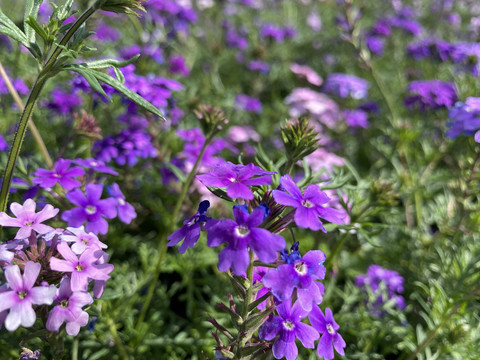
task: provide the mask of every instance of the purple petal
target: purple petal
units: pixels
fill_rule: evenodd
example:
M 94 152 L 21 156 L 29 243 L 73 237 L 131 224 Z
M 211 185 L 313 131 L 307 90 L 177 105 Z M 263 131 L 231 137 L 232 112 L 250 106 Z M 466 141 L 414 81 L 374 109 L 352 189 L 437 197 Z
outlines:
M 304 194 L 304 199 L 308 200 L 314 204 L 318 206 L 319 206 L 328 202 L 331 200 L 327 195 L 325 192 L 321 191 L 320 187 L 317 185 L 310 185 L 305 189 Z
M 250 261 L 248 252 L 246 249 L 242 250 L 233 250 L 227 247 L 222 250 L 219 255 L 218 270 L 225 272 L 231 267 L 235 275 L 241 276 L 246 274 L 247 269 Z
M 243 184 L 251 186 L 256 185 L 268 185 L 272 183 L 272 179 L 271 175 L 265 175 L 254 178 L 240 181 L 243 183 Z
M 82 327 L 86 325 L 87 325 L 89 317 L 88 315 L 89 314 L 84 311 L 82 311 L 82 312 L 78 318 L 74 321 L 70 322 L 67 323 L 66 327 L 66 331 L 68 335 L 74 336 L 78 335 L 81 326 Z
M 268 270 L 270 271 L 263 277 L 262 282 L 266 288 L 270 288 L 273 295 L 274 295 L 281 301 L 288 299 L 291 297 L 293 290 L 296 284 L 296 277 L 294 273 L 295 272 L 289 264 L 279 266 L 277 269 Z
M 32 304 L 39 305 L 47 304 L 48 305 L 52 304 L 55 294 L 57 289 L 56 289 L 53 285 L 48 287 L 40 286 L 31 289 L 29 292 L 30 297 Z
M 295 332 L 296 336 L 302 343 L 304 347 L 309 348 L 313 348 L 315 347 L 314 342 L 318 339 L 320 335 L 319 334 L 313 327 L 303 323 L 299 322 L 295 324 Z
M 298 349 L 295 343 L 295 341 L 289 342 L 285 342 L 279 339 L 274 343 L 273 348 L 273 353 L 276 359 L 280 359 L 284 357 L 288 360 L 294 360 L 297 358 L 298 354 Z
M 76 271 L 71 272 L 71 287 L 72 291 L 84 291 L 87 289 L 88 283 L 88 278 L 85 273 Z
M 57 246 L 57 251 L 62 255 L 65 260 L 73 264 L 77 264 L 78 262 L 78 257 L 75 255 L 66 242 L 60 242 Z
M 86 197 L 88 200 L 88 202 L 93 204 L 97 202 L 101 197 L 103 190 L 103 185 L 101 184 L 88 184 L 85 189 Z
M 252 192 L 249 187 L 239 182 L 233 182 L 226 186 L 227 195 L 231 198 L 241 198 L 247 200 L 252 200 L 254 197 Z
M 178 250 L 182 255 L 189 247 L 193 247 L 195 245 L 199 238 L 201 233 L 201 229 L 199 223 L 195 224 L 190 227 L 188 232 L 186 233 L 185 240 Z
M 23 280 L 18 266 L 16 265 L 12 265 L 5 268 L 4 273 L 6 280 L 11 288 L 16 292 L 24 290 L 23 285 Z
M 279 204 L 287 206 L 296 207 L 300 207 L 301 205 L 299 199 L 295 198 L 288 194 L 283 191 L 277 190 L 273 190 L 273 196 L 275 201 Z
M 91 222 L 87 222 L 86 226 L 86 230 L 87 232 L 91 232 L 95 234 L 106 234 L 108 231 L 108 224 L 106 220 L 102 218 L 100 218 L 96 221 Z
M 339 224 L 343 224 L 346 216 L 346 213 L 343 211 L 331 208 L 316 208 L 318 214 L 321 218 L 333 223 Z
M 334 358 L 333 345 L 333 337 L 327 332 L 325 332 L 320 339 L 317 349 L 317 353 L 319 357 L 323 356 L 325 360 L 331 360 Z
M 0 293 L 0 313 L 12 307 L 18 302 L 20 301 L 16 292 L 17 291 L 8 291 Z
M 74 271 L 74 265 L 71 263 L 64 260 L 61 260 L 57 258 L 53 257 L 50 260 L 50 268 L 55 271 L 64 272 L 70 272 Z
M 297 208 L 294 217 L 295 222 L 297 226 L 305 228 L 309 228 L 315 231 L 322 229 L 322 231 L 326 232 L 322 225 L 321 221 L 318 218 L 318 214 L 314 208 L 309 208 L 302 206 Z
M 82 225 L 87 219 L 86 213 L 85 212 L 83 208 L 78 207 L 67 211 L 63 212 L 62 217 L 61 215 L 62 220 L 66 221 L 70 227 L 78 227 Z
M 265 214 L 266 210 L 264 206 L 257 206 L 252 212 L 249 216 L 246 222 L 249 228 L 254 228 L 260 226 L 263 222 L 265 218 Z
M 65 310 L 59 307 L 60 306 L 56 306 L 50 311 L 46 324 L 46 329 L 52 332 L 58 332 L 59 329 L 65 320 Z
M 166 246 L 169 247 L 171 247 L 175 245 L 181 241 L 185 236 L 188 230 L 188 226 L 186 225 L 175 231 L 170 235 L 168 236 L 167 240 L 169 241 Z
M 302 194 L 300 190 L 296 184 L 288 174 L 281 177 L 281 184 L 286 191 L 295 198 L 299 200 L 302 200 L 303 198 Z
M 32 261 L 28 261 L 25 265 L 23 279 L 23 285 L 25 290 L 31 289 L 35 283 L 36 280 L 41 269 L 41 265 L 38 263 Z
M 88 203 L 87 199 L 81 190 L 77 189 L 74 190 L 66 194 L 66 198 L 72 203 L 80 207 L 84 207 L 88 205 Z
M 278 252 L 285 248 L 285 241 L 282 236 L 270 233 L 268 230 L 260 228 L 254 228 L 250 230 L 249 245 L 254 251 L 257 256 L 261 261 L 266 263 L 270 263 L 274 261 L 278 258 Z
M 207 174 L 202 174 L 204 175 L 199 175 L 195 176 L 206 186 L 215 187 L 224 187 L 231 183 L 228 179 L 222 178 L 217 177 L 219 176 Z

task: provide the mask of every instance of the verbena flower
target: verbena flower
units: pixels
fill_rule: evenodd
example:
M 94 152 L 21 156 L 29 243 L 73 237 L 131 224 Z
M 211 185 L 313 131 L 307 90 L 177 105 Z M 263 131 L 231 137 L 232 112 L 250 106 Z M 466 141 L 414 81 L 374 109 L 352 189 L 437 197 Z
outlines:
M 32 231 L 34 231 L 39 234 L 45 234 L 54 229 L 41 223 L 49 219 L 55 217 L 60 209 L 55 209 L 52 205 L 48 204 L 40 211 L 35 213 L 36 205 L 35 201 L 31 199 L 27 199 L 22 206 L 15 202 L 10 205 L 10 210 L 17 218 L 12 218 L 2 211 L 0 214 L 0 225 L 10 227 L 20 227 L 15 237 L 17 239 L 24 239 L 29 237 Z
M 5 319 L 5 328 L 9 331 L 15 331 L 20 325 L 24 327 L 31 327 L 35 323 L 36 317 L 35 311 L 33 310 L 32 305 L 52 304 L 53 300 L 56 291 L 56 287 L 41 286 L 33 287 L 40 272 L 41 266 L 38 262 L 26 261 L 23 277 L 20 273 L 18 265 L 12 265 L 5 268 L 4 272 L 7 283 L 10 289 L 0 293 L 0 313 L 9 309 L 9 312 Z
M 438 80 L 427 80 L 423 81 L 413 81 L 408 85 L 407 92 L 413 94 L 405 99 L 405 104 L 410 110 L 417 106 L 422 110 L 431 109 L 436 109 L 444 107 L 448 108 L 454 105 L 454 104 L 458 99 L 454 85 L 451 83 Z
M 288 360 L 293 360 L 297 358 L 298 350 L 295 340 L 298 338 L 305 348 L 314 348 L 314 343 L 319 337 L 319 333 L 311 326 L 300 321 L 309 314 L 296 302 L 292 308 L 290 299 L 278 305 L 276 309 L 279 315 L 270 317 L 264 325 L 259 329 L 259 337 L 268 341 L 273 339 L 278 336 L 272 347 L 273 354 L 276 359 L 281 359 L 284 357 Z
M 254 209 L 251 214 L 248 214 L 248 206 L 244 205 L 237 205 L 233 207 L 233 212 L 235 220 L 225 219 L 215 222 L 208 228 L 207 243 L 208 247 L 215 247 L 225 243 L 229 244 L 219 253 L 219 260 L 218 269 L 221 271 L 227 271 L 230 267 L 236 275 L 244 275 L 250 262 L 248 248 L 252 249 L 260 261 L 267 263 L 274 262 L 277 258 L 277 252 L 281 250 L 285 247 L 285 240 L 280 235 L 272 234 L 267 230 L 259 227 L 263 222 L 268 213 L 268 208 L 261 205 Z
M 125 201 L 125 197 L 119 188 L 118 184 L 115 183 L 107 187 L 107 190 L 110 196 L 117 201 L 117 210 L 119 219 L 126 224 L 129 224 L 137 215 L 133 206 Z
M 326 258 L 324 253 L 319 250 L 308 251 L 303 257 L 299 257 L 299 253 L 294 249 L 291 254 L 286 255 L 283 251 L 282 258 L 287 260 L 287 264 L 281 265 L 276 269 L 272 269 L 263 277 L 262 281 L 265 287 L 271 289 L 272 294 L 281 301 L 285 301 L 291 298 L 294 289 L 297 289 L 297 294 L 298 302 L 306 311 L 310 311 L 313 304 L 319 304 L 323 301 L 324 285 L 316 281 L 324 278 L 326 270 L 323 264 Z
M 228 162 L 227 163 L 219 165 L 207 174 L 199 175 L 197 177 L 205 186 L 220 187 L 225 187 L 228 196 L 232 198 L 240 198 L 248 200 L 252 200 L 254 197 L 252 192 L 249 187 L 255 185 L 269 185 L 272 181 L 271 174 L 274 174 L 274 172 L 265 171 L 251 163 L 247 165 L 238 165 Z
M 67 211 L 62 214 L 62 220 L 67 221 L 69 226 L 74 227 L 78 227 L 86 222 L 86 231 L 89 232 L 105 234 L 108 229 L 108 224 L 104 217 L 111 219 L 115 217 L 117 213 L 116 204 L 117 206 L 117 202 L 114 198 L 100 199 L 103 191 L 103 185 L 99 184 L 87 184 L 85 191 L 85 195 L 81 190 L 76 189 L 66 194 L 66 198 L 77 207 Z
M 239 110 L 243 110 L 249 112 L 257 113 L 258 114 L 262 112 L 262 103 L 256 98 L 243 94 L 240 94 L 236 96 L 235 101 L 236 106 Z
M 102 173 L 106 173 L 112 175 L 118 175 L 118 173 L 110 167 L 106 165 L 103 161 L 91 158 L 83 159 L 78 159 L 72 160 L 72 162 L 85 168 L 94 170 L 94 171 Z
M 334 348 L 343 357 L 346 344 L 341 335 L 336 331 L 339 329 L 339 325 L 335 322 L 330 308 L 326 308 L 324 316 L 323 312 L 315 305 L 309 315 L 310 322 L 317 331 L 322 334 L 317 349 L 317 353 L 319 357 L 322 357 L 326 360 L 332 360 L 334 357 Z
M 350 97 L 354 99 L 363 99 L 368 96 L 369 84 L 366 80 L 349 74 L 333 73 L 329 74 L 325 82 L 323 89 L 326 92 L 332 93 L 342 98 Z
M 353 127 L 357 127 L 368 128 L 369 126 L 368 117 L 368 113 L 362 110 L 358 109 L 354 109 L 352 110 L 346 110 L 342 111 L 342 114 L 348 126 Z
M 61 281 L 60 286 L 54 299 L 55 307 L 50 312 L 46 324 L 46 329 L 52 332 L 58 332 L 61 325 L 65 322 L 67 335 L 75 336 L 79 333 L 80 327 L 87 325 L 88 321 L 88 314 L 82 310 L 82 307 L 93 303 L 93 299 L 89 293 L 85 291 L 79 291 L 73 292 L 70 286 L 70 280 L 68 277 L 64 277 Z
M 179 74 L 183 76 L 187 76 L 190 74 L 190 70 L 186 64 L 185 59 L 183 56 L 179 55 L 175 56 L 171 56 L 169 59 L 169 71 L 174 74 Z
M 78 255 L 83 253 L 87 249 L 93 249 L 95 250 L 107 248 L 107 245 L 101 242 L 96 235 L 91 232 L 89 233 L 85 232 L 84 226 L 76 228 L 72 227 L 67 227 L 67 232 L 63 233 L 61 237 L 64 241 L 72 243 L 71 248 L 74 253 Z
M 343 212 L 330 208 L 325 208 L 322 206 L 332 200 L 316 185 L 309 185 L 305 190 L 303 195 L 295 182 L 291 178 L 289 174 L 281 177 L 281 186 L 287 191 L 273 190 L 273 196 L 276 202 L 282 205 L 289 206 L 296 208 L 294 218 L 296 224 L 300 227 L 309 228 L 315 231 L 321 229 L 324 233 L 326 231 L 319 218 L 338 224 L 342 224 L 345 216 Z
M 74 179 L 75 177 L 84 176 L 84 170 L 78 166 L 70 168 L 71 162 L 72 161 L 60 158 L 55 164 L 53 170 L 41 169 L 40 167 L 35 173 L 32 182 L 39 185 L 43 188 L 49 188 L 53 187 L 57 183 L 61 186 L 66 190 L 69 191 L 81 185 L 80 181 Z
M 313 69 L 308 66 L 304 65 L 300 65 L 295 63 L 290 66 L 290 70 L 299 77 L 301 78 L 305 78 L 309 83 L 314 85 L 319 86 L 322 84 L 323 80 Z
M 170 247 L 175 245 L 184 239 L 185 239 L 183 243 L 179 248 L 178 251 L 183 254 L 189 247 L 193 247 L 199 239 L 202 227 L 210 218 L 205 215 L 208 208 L 209 208 L 210 204 L 208 200 L 205 200 L 200 203 L 196 214 L 191 217 L 183 222 L 183 226 L 172 233 L 167 239 L 168 240 L 167 247 Z
M 480 142 L 480 97 L 468 97 L 464 103 L 458 101 L 449 111 L 449 117 L 452 121 L 447 122 L 447 126 L 451 127 L 446 133 L 446 137 L 455 138 L 462 134 L 469 135 L 475 134 L 474 138 L 476 142 Z

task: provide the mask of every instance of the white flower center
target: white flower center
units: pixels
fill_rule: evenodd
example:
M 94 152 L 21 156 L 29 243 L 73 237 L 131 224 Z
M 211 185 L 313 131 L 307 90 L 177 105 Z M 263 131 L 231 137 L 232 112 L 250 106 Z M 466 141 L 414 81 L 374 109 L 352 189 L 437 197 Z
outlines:
M 300 275 L 304 275 L 307 274 L 308 270 L 307 265 L 306 267 L 305 263 L 300 261 L 301 262 L 297 262 L 294 266 L 295 271 Z
M 327 328 L 328 333 L 332 335 L 336 334 L 335 333 L 335 331 L 333 327 L 329 322 L 326 326 Z
M 69 306 L 69 300 L 67 299 L 63 300 L 62 300 L 59 305 L 60 307 L 64 308 L 68 308 Z
M 245 225 L 240 225 L 236 227 L 235 228 L 235 234 L 239 237 L 244 237 L 248 235 L 250 231 Z
M 295 328 L 295 324 L 288 320 L 286 320 L 283 322 L 283 326 L 288 330 L 293 330 Z
M 92 215 L 96 213 L 97 209 L 95 206 L 91 205 L 90 205 L 88 206 L 87 206 L 85 210 L 87 214 Z
M 237 179 L 232 177 L 228 179 L 229 181 L 233 183 L 237 182 Z
M 125 204 L 125 201 L 123 199 L 119 198 L 117 199 L 119 204 L 122 206 L 126 205 Z
M 90 166 L 94 167 L 98 166 L 98 163 L 96 161 L 92 161 L 91 163 L 90 161 Z
M 314 206 L 314 204 L 307 200 L 302 200 L 302 206 L 309 208 L 315 207 Z
M 17 293 L 17 294 L 19 298 L 19 299 L 23 300 L 27 295 L 27 292 L 24 290 Z

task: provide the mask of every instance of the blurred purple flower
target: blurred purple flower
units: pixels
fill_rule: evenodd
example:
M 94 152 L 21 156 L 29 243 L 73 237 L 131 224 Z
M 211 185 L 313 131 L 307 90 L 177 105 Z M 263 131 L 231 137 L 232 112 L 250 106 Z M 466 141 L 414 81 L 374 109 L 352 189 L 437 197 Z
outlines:
M 74 163 L 88 169 L 91 169 L 97 172 L 105 173 L 113 175 L 118 175 L 118 173 L 108 166 L 102 161 L 91 158 L 84 159 L 78 158 L 71 161 Z
M 342 111 L 342 114 L 348 126 L 353 127 L 358 127 L 367 128 L 369 127 L 368 116 L 367 112 L 364 111 L 359 109 L 348 109 L 350 110 L 346 110 Z
M 315 71 L 308 66 L 304 65 L 300 65 L 298 64 L 294 63 L 290 66 L 290 70 L 300 78 L 305 78 L 309 83 L 314 85 L 319 86 L 322 84 L 323 80 Z
M 412 109 L 417 105 L 422 111 L 428 109 L 436 109 L 444 107 L 452 107 L 458 99 L 454 85 L 451 83 L 438 80 L 426 80 L 422 81 L 412 81 L 408 86 L 407 90 L 411 95 L 405 99 L 405 104 L 407 108 Z
M 474 138 L 476 142 L 480 142 L 480 97 L 468 97 L 464 103 L 461 102 L 457 102 L 454 107 L 450 108 L 449 113 L 450 122 L 447 122 L 447 126 L 452 127 L 446 132 L 446 136 L 450 138 L 455 138 L 462 134 L 469 135 L 475 134 Z
M 71 92 L 66 92 L 58 88 L 57 88 L 52 91 L 51 96 L 52 100 L 44 103 L 47 107 L 56 112 L 62 115 L 72 114 L 76 107 L 80 106 L 83 102 L 82 97 L 77 94 Z
M 249 112 L 253 112 L 259 114 L 262 112 L 262 104 L 259 99 L 244 94 L 240 94 L 236 96 L 235 101 L 236 107 L 237 109 L 242 110 Z
M 184 57 L 180 55 L 176 55 L 178 56 L 171 56 L 169 59 L 169 71 L 174 74 L 179 74 L 183 76 L 187 76 L 190 74 L 190 70 L 186 64 Z
M 326 92 L 332 93 L 342 98 L 350 97 L 354 99 L 363 99 L 368 96 L 369 84 L 366 80 L 360 78 L 353 75 L 340 73 L 333 73 L 329 74 L 325 82 L 323 89 Z
M 42 169 L 42 168 L 37 169 L 32 180 L 33 183 L 39 185 L 43 188 L 49 188 L 53 187 L 57 183 L 61 186 L 66 190 L 69 191 L 81 185 L 81 182 L 73 179 L 76 177 L 83 176 L 85 171 L 80 167 L 74 167 L 70 168 L 71 162 L 72 161 L 61 158 L 55 163 L 53 170 Z
M 137 215 L 133 206 L 125 201 L 125 197 L 121 191 L 118 184 L 115 183 L 107 187 L 107 190 L 110 196 L 117 201 L 117 206 L 118 216 L 120 220 L 126 224 L 129 224 Z
M 260 72 L 258 73 L 266 74 L 268 73 L 270 69 L 270 65 L 267 62 L 259 60 L 252 60 L 247 64 L 247 68 L 250 70 Z
M 317 353 L 320 358 L 322 357 L 326 360 L 332 360 L 334 357 L 334 348 L 343 357 L 346 344 L 341 335 L 336 331 L 339 329 L 339 325 L 334 320 L 332 312 L 330 308 L 326 308 L 324 316 L 323 312 L 315 305 L 309 315 L 310 324 L 321 334 L 322 334 L 317 348 Z

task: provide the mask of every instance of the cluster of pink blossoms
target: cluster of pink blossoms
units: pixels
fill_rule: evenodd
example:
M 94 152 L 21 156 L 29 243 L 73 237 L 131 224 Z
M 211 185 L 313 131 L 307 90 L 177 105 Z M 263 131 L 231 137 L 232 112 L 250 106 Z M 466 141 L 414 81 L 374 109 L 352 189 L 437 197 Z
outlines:
M 87 325 L 89 317 L 82 307 L 93 303 L 93 299 L 102 295 L 106 280 L 110 278 L 109 273 L 113 271 L 113 265 L 107 263 L 108 256 L 103 250 L 106 246 L 92 233 L 87 233 L 83 226 L 77 228 L 55 229 L 42 223 L 56 216 L 59 210 L 48 204 L 40 211 L 36 213 L 36 203 L 31 199 L 27 199 L 23 205 L 12 203 L 10 209 L 15 217 L 11 217 L 4 212 L 0 212 L 0 226 L 19 228 L 13 240 L 0 244 L 0 264 L 4 272 L 6 283 L 0 286 L 0 326 L 4 326 L 9 331 L 15 331 L 19 326 L 30 327 L 34 325 L 38 314 L 46 325 L 46 329 L 56 333 L 65 322 L 67 333 L 74 336 L 78 334 L 80 327 Z M 93 280 L 93 298 L 89 290 L 89 285 Z M 39 311 L 42 307 L 49 310 Z

